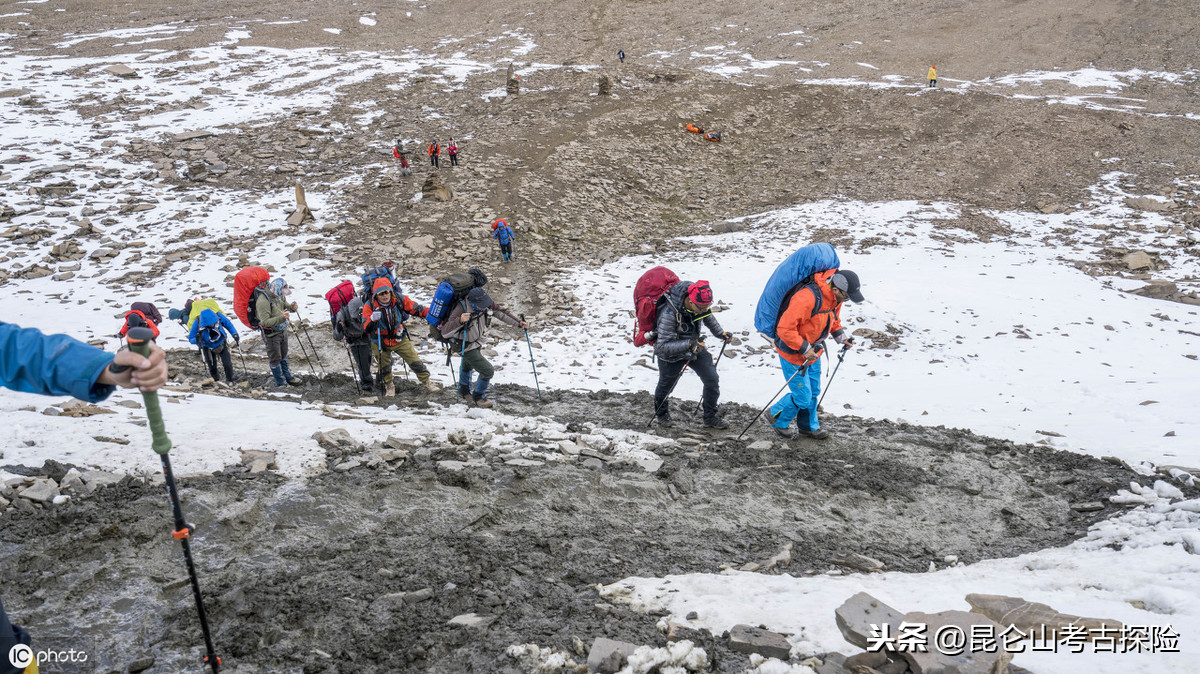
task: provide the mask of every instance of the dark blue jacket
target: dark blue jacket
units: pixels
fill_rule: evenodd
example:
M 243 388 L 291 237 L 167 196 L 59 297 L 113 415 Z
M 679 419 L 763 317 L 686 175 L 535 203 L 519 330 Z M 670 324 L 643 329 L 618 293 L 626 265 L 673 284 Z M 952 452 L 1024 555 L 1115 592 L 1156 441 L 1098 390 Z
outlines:
M 193 323 L 188 338 L 189 342 L 211 350 L 219 349 L 227 340 L 226 331 L 237 338 L 237 330 L 230 320 L 222 313 L 218 313 L 208 309 L 204 309 Z M 213 328 L 218 335 L 214 338 L 210 336 L 210 332 L 205 328 Z
M 105 400 L 116 387 L 94 384 L 104 369 L 111 363 L 115 355 L 84 343 L 65 335 L 46 335 L 34 328 L 24 328 L 0 321 L 0 385 L 14 390 L 45 395 L 69 395 L 92 403 Z

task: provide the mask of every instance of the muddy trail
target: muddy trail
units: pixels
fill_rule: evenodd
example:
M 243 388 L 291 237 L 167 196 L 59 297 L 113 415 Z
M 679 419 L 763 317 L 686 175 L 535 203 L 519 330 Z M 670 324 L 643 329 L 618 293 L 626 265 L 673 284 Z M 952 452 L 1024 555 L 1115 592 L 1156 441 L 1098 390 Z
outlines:
M 572 652 L 599 636 L 662 646 L 655 617 L 602 601 L 594 587 L 628 577 L 755 567 L 791 545 L 791 563 L 766 572 L 805 575 L 855 571 L 851 552 L 877 559 L 889 570 L 922 572 L 951 554 L 968 563 L 1066 544 L 1118 509 L 1105 498 L 1137 476 L 1122 467 L 1082 455 L 981 437 L 964 430 L 917 427 L 851 417 L 826 418 L 831 439 L 776 442 L 761 422 L 741 441 L 734 437 L 757 411 L 743 405 L 723 405 L 731 430 L 709 434 L 685 418 L 695 402 L 677 401 L 675 429 L 650 429 L 675 441 L 653 447 L 663 463 L 655 470 L 589 449 L 560 461 L 520 461 L 473 435 L 449 433 L 443 440 L 406 448 L 399 461 L 372 461 L 297 481 L 233 466 L 215 475 L 181 480 L 185 512 L 197 529 L 193 547 L 219 653 L 230 672 L 525 672 L 504 650 L 512 644 L 533 643 Z M 134 661 L 154 658 L 153 672 L 198 671 L 202 643 L 179 546 L 169 535 L 170 515 L 161 484 L 130 478 L 54 509 L 14 513 L 0 522 L 0 577 L 8 610 L 34 629 L 39 648 L 82 647 L 91 655 L 87 668 L 42 671 L 125 671 Z M 534 446 L 564 438 L 584 444 L 600 428 L 645 430 L 648 394 L 543 392 L 502 384 L 496 390 L 497 410 L 506 415 L 549 417 L 563 425 L 553 438 L 517 429 L 517 440 Z M 402 384 L 397 404 L 435 414 L 465 414 L 449 393 L 421 397 Z M 333 375 L 303 387 L 304 398 L 333 400 L 353 396 L 349 377 Z M 719 671 L 743 671 L 749 662 L 716 640 L 705 644 Z M 330 468 L 372 449 L 349 441 L 325 445 Z M 459 626 L 447 621 L 471 613 L 484 617 L 482 626 Z

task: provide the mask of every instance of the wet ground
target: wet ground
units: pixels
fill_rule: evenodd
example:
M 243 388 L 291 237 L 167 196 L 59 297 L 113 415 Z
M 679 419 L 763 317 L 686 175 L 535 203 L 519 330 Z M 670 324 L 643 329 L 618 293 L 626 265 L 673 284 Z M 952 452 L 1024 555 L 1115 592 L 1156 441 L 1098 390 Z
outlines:
M 637 643 L 662 644 L 655 618 L 602 601 L 593 587 L 627 577 L 718 570 L 766 560 L 791 543 L 792 563 L 770 573 L 819 574 L 841 568 L 832 558 L 856 552 L 884 562 L 887 569 L 919 572 L 953 554 L 966 563 L 1066 544 L 1117 509 L 1104 499 L 1135 476 L 1125 469 L 1090 457 L 977 436 L 957 429 L 923 428 L 851 417 L 825 418 L 831 439 L 779 442 L 760 421 L 740 442 L 735 436 L 758 410 L 726 404 L 730 431 L 705 433 L 698 420 L 652 431 L 674 437 L 679 445 L 658 452 L 666 462 L 653 474 L 631 463 L 581 458 L 571 463 L 513 467 L 492 449 L 449 441 L 411 449 L 408 460 L 295 480 L 233 468 L 215 476 L 181 480 L 186 514 L 199 529 L 192 542 L 218 650 L 229 672 L 521 672 L 503 650 L 510 645 L 530 642 L 571 651 L 600 635 Z M 122 671 L 139 658 L 154 657 L 153 672 L 198 671 L 202 644 L 179 544 L 170 538 L 170 515 L 162 486 L 129 479 L 89 497 L 34 513 L 10 512 L 0 522 L 0 582 L 8 610 L 33 630 L 38 648 L 83 648 L 91 655 L 87 669 L 45 667 L 43 671 Z M 550 416 L 578 434 L 595 427 L 644 429 L 650 405 L 648 394 L 542 392 L 502 384 L 494 391 L 498 409 L 507 414 Z M 306 398 L 351 399 L 350 379 L 340 376 L 306 387 Z M 718 671 L 742 671 L 748 660 L 710 642 Z M 467 612 L 493 618 L 484 629 L 447 624 Z M 401 384 L 401 403 L 426 404 L 413 385 Z M 1104 501 L 1104 510 L 1078 513 L 1070 504 Z M 331 466 L 355 450 L 329 449 Z M 693 404 L 679 402 L 675 417 L 685 419 Z M 465 467 L 442 460 L 475 461 Z

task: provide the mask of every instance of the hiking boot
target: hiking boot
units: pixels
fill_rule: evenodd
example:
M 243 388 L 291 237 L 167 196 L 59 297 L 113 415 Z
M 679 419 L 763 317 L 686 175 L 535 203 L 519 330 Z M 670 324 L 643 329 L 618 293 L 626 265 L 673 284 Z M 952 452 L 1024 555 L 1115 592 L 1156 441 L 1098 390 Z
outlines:
M 422 383 L 426 391 L 430 393 L 437 393 L 441 391 L 442 387 L 431 379 L 429 379 Z
M 473 394 L 472 399 L 475 406 L 487 409 L 493 407 L 493 402 L 485 397 L 481 394 Z
M 788 427 L 782 427 L 772 426 L 772 428 L 777 434 L 786 439 L 793 439 L 797 437 L 797 431 L 789 425 Z
M 303 382 L 300 378 L 294 377 L 286 381 L 287 384 L 293 386 L 302 386 Z
M 374 382 L 365 381 L 360 384 L 359 388 L 363 392 L 373 392 L 374 388 Z
M 384 392 L 385 397 L 395 397 L 396 393 L 394 383 L 388 382 L 385 387 L 385 394 Z
M 665 413 L 667 414 L 657 415 L 657 421 L 660 426 L 666 428 L 670 428 L 674 427 L 675 423 L 669 413 Z
M 460 399 L 469 404 L 473 402 L 469 387 L 458 385 L 458 394 Z
M 823 440 L 829 437 L 829 431 L 819 428 L 815 430 L 800 430 L 798 434 L 811 439 Z
M 728 423 L 724 421 L 720 415 L 715 415 L 712 417 L 704 417 L 703 422 L 704 426 L 715 429 L 720 430 L 726 429 L 728 427 Z

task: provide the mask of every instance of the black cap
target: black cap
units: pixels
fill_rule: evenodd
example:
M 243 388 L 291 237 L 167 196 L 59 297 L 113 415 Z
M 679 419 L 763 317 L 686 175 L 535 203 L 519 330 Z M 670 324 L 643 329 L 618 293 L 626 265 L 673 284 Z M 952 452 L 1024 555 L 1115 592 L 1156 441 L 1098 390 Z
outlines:
M 839 270 L 832 276 L 832 281 L 837 288 L 847 294 L 850 300 L 856 303 L 860 303 L 865 301 L 860 289 L 860 283 L 858 275 L 854 272 L 849 270 Z
M 477 310 L 487 309 L 493 305 L 493 301 L 482 287 L 475 287 L 468 292 L 467 299 L 472 305 Z

